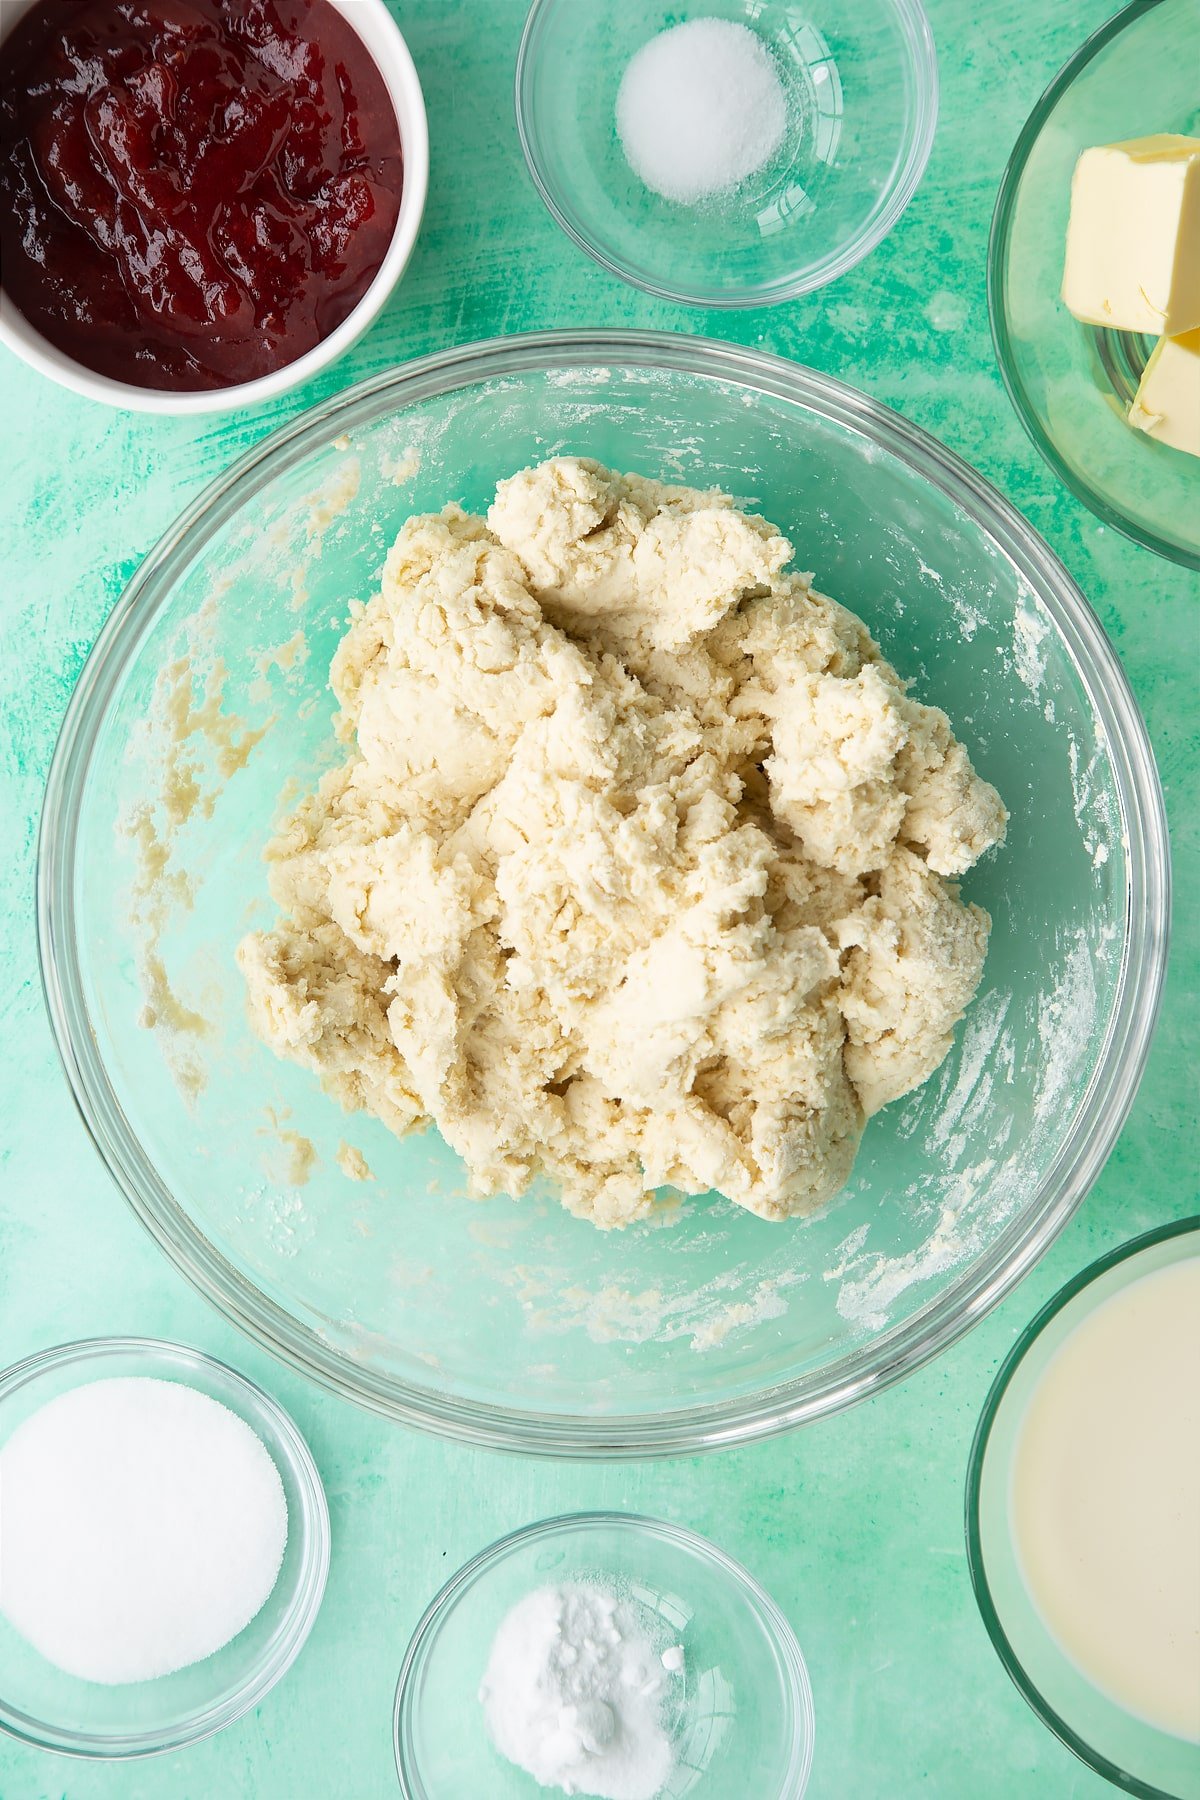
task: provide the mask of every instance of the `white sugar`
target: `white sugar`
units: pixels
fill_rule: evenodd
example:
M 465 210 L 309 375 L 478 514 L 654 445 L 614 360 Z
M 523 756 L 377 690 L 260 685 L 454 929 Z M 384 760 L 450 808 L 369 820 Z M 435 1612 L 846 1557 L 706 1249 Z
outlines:
M 60 1669 L 92 1682 L 115 1684 L 157 1678 L 208 1657 L 240 1632 L 260 1610 L 276 1583 L 287 1538 L 287 1505 L 278 1469 L 256 1433 L 230 1410 L 199 1391 L 178 1383 L 150 1378 L 118 1378 L 81 1385 L 54 1399 L 24 1421 L 0 1451 L 0 1609 L 23 1637 Z
M 646 43 L 631 59 L 620 85 L 616 108 L 618 134 L 630 166 L 648 188 L 675 202 L 692 203 L 731 191 L 768 162 L 781 145 L 787 126 L 787 102 L 776 64 L 762 40 L 744 24 L 702 17 L 668 29 Z

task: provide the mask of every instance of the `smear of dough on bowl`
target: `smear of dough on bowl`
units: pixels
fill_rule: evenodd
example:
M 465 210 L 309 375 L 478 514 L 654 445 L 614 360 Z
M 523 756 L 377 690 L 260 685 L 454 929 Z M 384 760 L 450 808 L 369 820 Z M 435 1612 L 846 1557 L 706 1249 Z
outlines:
M 539 1172 L 552 1176 L 568 1209 L 608 1228 L 646 1215 L 657 1190 L 718 1191 L 768 1220 L 812 1212 L 845 1184 L 868 1116 L 920 1084 L 939 1066 L 981 977 L 990 919 L 960 897 L 956 880 L 1004 836 L 1007 813 L 937 709 L 912 698 L 859 619 L 788 569 L 793 546 L 765 520 L 738 511 L 729 498 L 560 457 L 501 481 L 485 521 L 454 506 L 406 522 L 388 557 L 379 594 L 353 612 L 331 670 L 347 758 L 292 810 L 266 851 L 279 922 L 239 945 L 253 1027 L 275 1051 L 312 1069 L 348 1110 L 367 1109 L 400 1134 L 432 1121 L 466 1164 L 475 1193 L 521 1192 Z

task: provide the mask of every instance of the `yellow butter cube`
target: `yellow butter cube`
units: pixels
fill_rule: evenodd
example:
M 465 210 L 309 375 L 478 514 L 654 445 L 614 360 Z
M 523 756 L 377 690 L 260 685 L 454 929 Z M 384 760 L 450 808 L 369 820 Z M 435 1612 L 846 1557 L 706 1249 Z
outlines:
M 1200 139 L 1169 133 L 1084 150 L 1073 174 L 1062 299 L 1073 314 L 1085 322 L 1129 331 L 1176 336 L 1200 326 Z
M 1128 416 L 1130 424 L 1159 441 L 1200 457 L 1200 328 L 1178 336 L 1161 338 L 1149 358 Z

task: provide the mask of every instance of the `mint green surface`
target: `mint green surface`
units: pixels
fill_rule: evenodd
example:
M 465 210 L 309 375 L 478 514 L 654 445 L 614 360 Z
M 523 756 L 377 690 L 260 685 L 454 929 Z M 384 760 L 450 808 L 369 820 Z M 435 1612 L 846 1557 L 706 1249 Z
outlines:
M 391 1696 L 409 1630 L 443 1578 L 489 1539 L 543 1514 L 586 1507 L 638 1508 L 707 1532 L 754 1571 L 790 1616 L 810 1664 L 816 1705 L 815 1800 L 1011 1800 L 1110 1792 L 1051 1738 L 1019 1699 L 993 1655 L 969 1591 L 962 1540 L 962 1484 L 973 1425 L 999 1360 L 1035 1307 L 1093 1254 L 1195 1205 L 1194 1089 L 1197 943 L 1189 889 L 1198 880 L 1195 726 L 1200 600 L 1196 579 L 1107 531 L 1057 485 L 1021 432 L 994 369 L 986 317 L 983 261 L 992 202 L 1009 146 L 1046 81 L 1107 8 L 1078 0 L 1050 9 L 1015 0 L 982 12 L 973 0 L 934 0 L 930 10 L 942 60 L 943 114 L 926 180 L 892 238 L 835 286 L 779 310 L 712 316 L 655 303 L 603 275 L 556 231 L 521 164 L 509 96 L 521 0 L 404 0 L 395 7 L 425 83 L 434 167 L 425 225 L 408 277 L 376 329 L 337 370 L 270 409 L 215 422 L 127 418 L 52 388 L 2 352 L 4 502 L 2 810 L 9 849 L 3 868 L 0 1250 L 0 1366 L 64 1338 L 119 1331 L 166 1335 L 222 1355 L 271 1388 L 293 1412 L 325 1476 L 333 1516 L 334 1562 L 325 1609 L 295 1670 L 252 1716 L 195 1750 L 131 1768 L 83 1767 L 0 1742 L 0 1800 L 389 1800 L 396 1791 L 390 1744 Z M 603 323 L 708 331 L 790 355 L 851 381 L 933 431 L 991 477 L 1046 535 L 1099 609 L 1148 717 L 1171 812 L 1181 916 L 1161 1027 L 1140 1097 L 1116 1153 L 1082 1211 L 1026 1284 L 964 1342 L 904 1386 L 841 1417 L 770 1444 L 692 1462 L 584 1469 L 495 1458 L 408 1435 L 311 1389 L 246 1344 L 190 1291 L 140 1232 L 88 1145 L 55 1059 L 39 993 L 32 911 L 34 846 L 41 792 L 58 722 L 89 644 L 128 575 L 184 503 L 239 450 L 313 399 L 408 356 L 477 337 L 538 326 Z

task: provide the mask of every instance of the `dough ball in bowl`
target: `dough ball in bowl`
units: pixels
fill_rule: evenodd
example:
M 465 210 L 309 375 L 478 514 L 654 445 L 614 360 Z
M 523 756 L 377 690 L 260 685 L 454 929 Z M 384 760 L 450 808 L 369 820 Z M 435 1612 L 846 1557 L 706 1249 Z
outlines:
M 288 814 L 266 853 L 280 921 L 239 946 L 253 1025 L 268 1046 L 317 1073 L 332 1096 L 405 1132 L 433 1123 L 465 1163 L 474 1195 L 520 1195 L 546 1175 L 571 1211 L 606 1229 L 648 1217 L 663 1199 L 715 1191 L 765 1219 L 811 1214 L 845 1185 L 867 1114 L 917 1088 L 940 1064 L 981 977 L 989 920 L 949 882 L 1003 840 L 1007 815 L 995 790 L 977 776 L 943 713 L 914 701 L 859 621 L 788 570 L 792 544 L 723 494 L 622 475 L 580 458 L 556 458 L 501 480 L 486 519 L 451 505 L 407 520 L 389 552 L 379 593 L 354 611 L 330 672 L 349 756 Z

